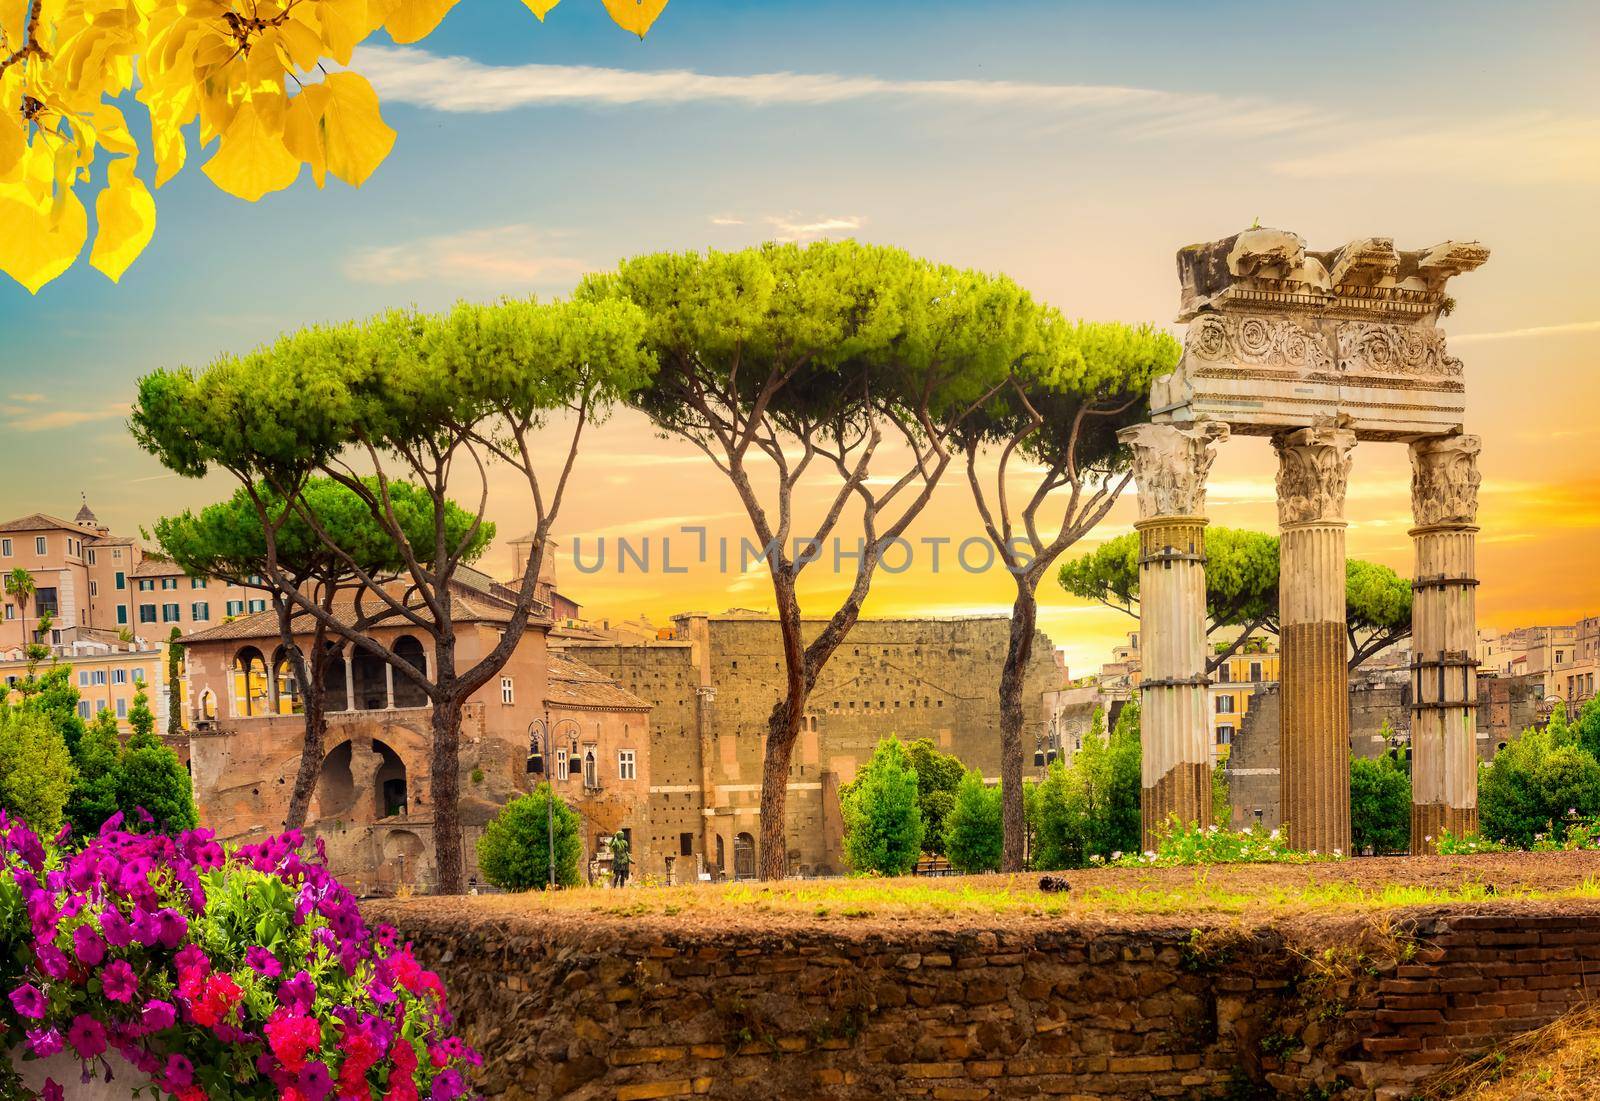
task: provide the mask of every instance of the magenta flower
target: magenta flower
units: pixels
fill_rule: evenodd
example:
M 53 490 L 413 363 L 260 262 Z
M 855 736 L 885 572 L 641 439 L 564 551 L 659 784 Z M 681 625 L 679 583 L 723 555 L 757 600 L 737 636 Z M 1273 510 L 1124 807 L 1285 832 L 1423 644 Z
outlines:
M 50 1078 L 46 1078 L 41 1096 L 42 1101 L 64 1101 L 64 1094 L 62 1086 Z
M 105 942 L 91 924 L 84 924 L 76 928 L 73 933 L 73 948 L 80 962 L 90 967 L 98 966 L 105 957 Z
M 260 975 L 266 978 L 278 978 L 282 973 L 282 965 L 276 955 L 266 948 L 254 945 L 247 948 L 245 958 L 246 964 Z
M 178 1089 L 182 1089 L 192 1084 L 193 1080 L 193 1066 L 187 1058 L 180 1054 L 172 1054 L 167 1061 L 163 1073 L 169 1085 Z
M 20 1016 L 33 1019 L 42 1019 L 45 1014 L 47 1003 L 45 996 L 35 985 L 24 983 L 13 990 L 10 994 L 12 1005 Z
M 137 993 L 137 978 L 131 965 L 125 959 L 115 959 L 103 971 L 101 976 L 103 992 L 108 999 L 125 1004 L 131 1002 Z
M 80 1014 L 74 1018 L 68 1030 L 67 1040 L 79 1057 L 86 1060 L 97 1057 L 105 1052 L 107 1048 L 105 1029 L 101 1023 L 89 1016 Z
M 141 1011 L 141 1023 L 144 1028 L 151 1031 L 159 1031 L 172 1027 L 176 1020 L 176 1009 L 171 1003 L 158 999 L 151 999 L 145 1003 Z
M 64 1041 L 59 1031 L 53 1027 L 49 1028 L 28 1030 L 26 1034 L 29 1050 L 37 1058 L 47 1058 L 64 1050 Z
M 100 925 L 103 937 L 110 947 L 119 948 L 128 946 L 133 941 L 133 931 L 127 920 L 114 908 L 109 907 L 100 915 Z
M 40 972 L 49 978 L 59 980 L 67 976 L 69 965 L 67 958 L 63 952 L 52 943 L 45 942 L 35 946 L 35 961 Z

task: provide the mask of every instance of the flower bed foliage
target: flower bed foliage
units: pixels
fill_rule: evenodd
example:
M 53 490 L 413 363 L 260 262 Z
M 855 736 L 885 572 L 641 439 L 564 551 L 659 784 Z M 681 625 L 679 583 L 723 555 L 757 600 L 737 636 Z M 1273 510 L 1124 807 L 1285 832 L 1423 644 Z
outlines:
M 1301 851 L 1290 848 L 1287 837 L 1279 830 L 1266 830 L 1258 825 L 1242 831 L 1225 830 L 1214 825 L 1202 828 L 1194 823 L 1183 823 L 1174 819 L 1158 834 L 1157 847 L 1140 854 L 1114 854 L 1109 863 L 1114 866 L 1176 866 L 1255 863 L 1301 864 L 1340 859 L 1345 855 L 1337 851 L 1331 854 Z
M 387 928 L 368 930 L 350 893 L 329 874 L 322 859 L 303 856 L 298 832 L 226 851 L 203 829 L 172 836 L 126 832 L 116 815 L 82 848 L 68 849 L 66 830 L 50 845 L 0 811 L 0 1040 L 14 1059 L 48 1058 L 68 1051 L 82 1062 L 84 1079 L 111 1072 L 106 1053 L 115 1052 L 147 1079 L 150 1095 L 188 1101 L 354 1101 L 452 1101 L 467 1094 L 466 1075 L 478 1056 L 448 1030 L 451 1022 L 442 985 Z M 0 1098 L 33 1098 L 9 1062 L 0 1067 Z M 43 1098 L 60 1101 L 72 1087 L 47 1079 Z

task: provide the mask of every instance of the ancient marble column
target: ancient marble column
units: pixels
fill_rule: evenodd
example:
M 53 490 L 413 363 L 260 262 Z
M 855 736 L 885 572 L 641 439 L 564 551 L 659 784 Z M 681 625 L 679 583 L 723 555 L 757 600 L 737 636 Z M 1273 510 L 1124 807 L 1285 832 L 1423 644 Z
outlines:
M 1477 491 L 1480 480 L 1475 461 L 1482 444 L 1476 435 L 1427 437 L 1411 444 L 1415 561 L 1414 582 L 1412 687 L 1413 691 L 1412 740 L 1413 797 L 1410 850 L 1414 853 L 1434 852 L 1443 829 L 1458 835 L 1477 829 L 1477 791 L 1475 553 Z
M 1173 818 L 1208 826 L 1211 822 L 1210 750 L 1207 711 L 1205 545 L 1205 480 L 1215 456 L 1213 444 L 1229 435 L 1226 424 L 1202 420 L 1189 425 L 1143 424 L 1124 429 L 1118 437 L 1132 449 L 1140 512 L 1140 570 L 1142 769 L 1142 843 L 1147 850 L 1154 847 L 1157 830 Z
M 1349 780 L 1348 639 L 1345 608 L 1346 564 L 1344 502 L 1355 433 L 1331 424 L 1320 424 L 1273 438 L 1279 457 L 1277 484 L 1280 530 L 1281 758 L 1281 808 L 1290 843 L 1297 848 L 1322 852 L 1350 852 Z

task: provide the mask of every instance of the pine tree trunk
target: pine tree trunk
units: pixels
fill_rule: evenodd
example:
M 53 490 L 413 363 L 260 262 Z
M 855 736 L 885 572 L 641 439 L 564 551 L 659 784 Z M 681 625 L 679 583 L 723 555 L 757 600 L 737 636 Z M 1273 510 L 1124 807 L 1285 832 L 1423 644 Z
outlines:
M 439 893 L 449 895 L 466 893 L 462 828 L 459 813 L 459 750 L 462 702 L 448 684 L 442 686 L 442 698 L 435 701 L 432 713 L 431 792 L 433 803 L 434 832 Z
M 285 830 L 303 829 L 309 814 L 309 809 L 325 754 L 326 721 L 321 684 L 321 669 L 314 669 L 312 676 L 317 678 L 318 688 L 304 691 L 304 732 L 301 758 L 292 790 L 285 822 Z M 309 682 L 302 680 L 303 686 Z
M 1003 843 L 1002 871 L 1017 872 L 1024 870 L 1026 857 L 1025 846 L 1026 827 L 1023 786 L 1023 683 L 1034 645 L 1037 613 L 1037 601 L 1031 584 L 1025 576 L 1017 576 L 1018 591 L 1011 618 L 1008 646 L 999 687 Z
M 760 829 L 758 874 L 762 880 L 783 879 L 787 873 L 787 842 L 786 819 L 787 786 L 793 747 L 798 735 L 799 717 L 804 711 L 807 696 L 802 690 L 797 699 L 792 695 L 776 705 L 769 719 L 768 735 L 763 764 L 763 776 L 760 801 Z

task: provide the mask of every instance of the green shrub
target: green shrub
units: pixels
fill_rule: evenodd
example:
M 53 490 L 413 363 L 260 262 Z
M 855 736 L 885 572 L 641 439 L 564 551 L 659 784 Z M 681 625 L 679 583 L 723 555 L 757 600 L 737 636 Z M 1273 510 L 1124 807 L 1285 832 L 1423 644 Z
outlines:
M 1352 757 L 1350 788 L 1352 844 L 1356 853 L 1369 849 L 1378 854 L 1409 849 L 1412 794 L 1411 781 L 1392 754 L 1387 753 L 1376 759 Z
M 534 792 L 511 801 L 487 825 L 478 845 L 479 868 L 488 882 L 503 889 L 517 891 L 548 886 L 550 872 L 549 839 L 550 800 L 554 798 L 556 880 L 559 886 L 576 886 L 580 881 L 579 868 L 581 849 L 579 815 L 564 802 L 553 795 L 549 783 L 542 783 Z
M 973 769 L 965 774 L 956 792 L 954 804 L 946 818 L 944 848 L 952 866 L 958 871 L 972 873 L 998 870 L 1001 865 L 1003 841 L 1001 789 L 984 785 L 982 774 Z
M 1052 763 L 1032 800 L 1030 819 L 1034 830 L 1033 867 L 1043 870 L 1056 870 L 1116 859 L 1124 853 L 1138 851 L 1142 828 L 1140 812 L 1141 780 L 1140 714 L 1137 702 L 1131 702 L 1123 708 L 1109 737 L 1105 734 L 1103 717 L 1099 712 L 1069 764 L 1059 759 Z
M 1214 825 L 1203 828 L 1194 823 L 1184 824 L 1174 819 L 1157 831 L 1156 849 L 1137 855 L 1123 855 L 1111 862 L 1119 866 L 1176 866 L 1251 863 L 1301 864 L 1339 859 L 1339 854 L 1322 855 L 1291 849 L 1283 832 L 1255 826 L 1243 831 L 1226 830 Z
M 44 713 L 25 705 L 17 708 L 7 707 L 0 711 L 0 808 L 27 823 L 36 833 L 47 836 L 55 832 L 62 822 L 63 812 L 75 777 L 69 750 L 62 736 Z
M 925 829 L 918 801 L 918 778 L 905 745 L 894 737 L 881 741 L 840 802 L 845 826 L 845 857 L 855 872 L 900 875 L 911 872 L 920 856 Z
M 1531 729 L 1497 755 L 1491 763 L 1480 770 L 1479 800 L 1480 830 L 1485 838 L 1526 850 L 1545 840 L 1560 845 L 1571 825 L 1600 814 L 1600 763 L 1581 741 L 1588 722 L 1600 720 L 1587 706 L 1576 726 L 1567 723 L 1564 710 L 1558 707 L 1545 729 Z

